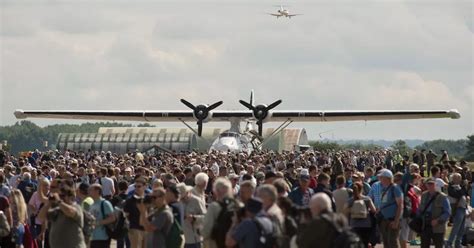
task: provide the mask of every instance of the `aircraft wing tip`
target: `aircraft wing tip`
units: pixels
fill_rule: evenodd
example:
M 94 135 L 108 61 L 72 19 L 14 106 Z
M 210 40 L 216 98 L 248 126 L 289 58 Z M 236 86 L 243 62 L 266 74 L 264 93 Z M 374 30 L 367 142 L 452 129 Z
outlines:
M 26 119 L 27 117 L 25 114 L 23 110 L 17 109 L 19 110 L 15 110 L 14 114 L 17 119 Z
M 452 119 L 460 119 L 461 116 L 458 110 L 456 109 L 452 109 L 448 111 L 449 114 Z

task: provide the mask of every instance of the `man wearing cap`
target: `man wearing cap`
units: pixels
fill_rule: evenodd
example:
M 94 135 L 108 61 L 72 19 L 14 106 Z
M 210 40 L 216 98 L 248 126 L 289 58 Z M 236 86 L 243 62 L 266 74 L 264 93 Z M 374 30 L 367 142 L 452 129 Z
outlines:
M 428 178 L 425 183 L 427 191 L 422 194 L 421 201 L 417 214 L 419 215 L 423 214 L 423 229 L 421 235 L 421 248 L 429 248 L 432 242 L 436 248 L 442 248 L 444 245 L 444 238 L 449 217 L 451 212 L 451 208 L 447 197 L 444 193 L 437 191 L 435 181 L 433 178 Z M 424 213 L 421 212 L 426 209 Z
M 381 220 L 379 227 L 380 232 L 384 247 L 400 247 L 399 241 L 400 223 L 400 218 L 402 217 L 403 203 L 403 195 L 401 190 L 398 186 L 393 183 L 393 174 L 390 170 L 386 169 L 382 169 L 378 175 L 382 187 L 382 191 L 380 207 L 378 210 L 378 214 Z
M 308 207 L 311 197 L 314 193 L 313 189 L 309 188 L 309 184 L 310 180 L 309 172 L 307 170 L 303 170 L 300 174 L 299 181 L 299 186 L 295 188 L 291 193 L 290 191 L 289 197 L 293 202 L 294 203 L 300 206 Z
M 252 197 L 245 205 L 245 214 L 242 220 L 238 220 L 237 218 L 233 218 L 233 222 L 231 227 L 227 233 L 226 238 L 226 246 L 233 247 L 237 245 L 241 248 L 256 248 L 261 247 L 262 243 L 261 235 L 262 233 L 269 234 L 273 231 L 272 223 L 269 218 L 260 215 L 262 208 L 262 202 Z M 271 240 L 265 240 L 269 242 Z
M 206 207 L 204 202 L 198 197 L 191 193 L 193 187 L 189 186 L 184 183 L 180 183 L 175 186 L 180 193 L 181 197 L 181 202 L 183 206 L 184 210 L 184 217 L 183 230 L 185 238 L 185 248 L 200 248 L 203 242 L 203 238 L 199 231 L 202 227 L 202 222 L 204 218 L 206 211 Z

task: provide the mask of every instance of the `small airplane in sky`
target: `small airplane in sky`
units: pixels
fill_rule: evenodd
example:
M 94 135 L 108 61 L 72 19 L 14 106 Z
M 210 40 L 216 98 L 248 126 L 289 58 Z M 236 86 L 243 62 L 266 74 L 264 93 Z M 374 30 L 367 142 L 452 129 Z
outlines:
M 301 15 L 303 14 L 290 14 L 289 10 L 288 9 L 284 9 L 284 7 L 283 5 L 279 5 L 279 10 L 278 8 L 277 13 L 268 13 L 269 15 L 276 16 L 277 18 L 281 17 L 285 17 L 290 18 L 294 16 Z
M 250 151 L 260 149 L 269 138 L 263 138 L 263 123 L 268 122 L 283 122 L 269 137 L 275 136 L 293 122 L 323 122 L 364 120 L 364 121 L 410 119 L 443 118 L 459 119 L 461 114 L 456 110 L 364 110 L 360 111 L 348 110 L 325 111 L 319 110 L 272 110 L 283 101 L 278 100 L 268 105 L 254 103 L 254 95 L 252 90 L 249 102 L 243 100 L 239 101 L 247 110 L 214 110 L 224 102 L 220 101 L 210 105 L 201 104 L 195 105 L 182 98 L 181 102 L 190 110 L 171 111 L 155 110 L 148 111 L 144 110 L 134 111 L 118 110 L 114 111 L 86 110 L 16 110 L 14 114 L 17 119 L 36 118 L 70 119 L 93 120 L 134 121 L 159 122 L 182 122 L 199 137 L 202 135 L 203 123 L 212 122 L 230 122 L 230 129 L 223 131 L 212 144 L 210 149 L 224 151 Z M 197 121 L 197 131 L 185 122 Z M 246 123 L 245 128 L 241 128 L 241 123 Z

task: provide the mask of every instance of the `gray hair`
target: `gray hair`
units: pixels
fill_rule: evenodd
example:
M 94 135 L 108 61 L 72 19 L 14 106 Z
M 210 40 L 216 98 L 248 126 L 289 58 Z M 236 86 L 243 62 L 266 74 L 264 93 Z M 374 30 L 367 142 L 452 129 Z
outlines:
M 226 178 L 222 177 L 218 177 L 220 178 L 217 178 L 213 185 L 214 192 L 215 191 L 224 193 L 224 195 L 231 196 L 232 194 L 231 192 L 232 186 L 231 182 Z
M 454 183 L 455 178 L 459 178 L 457 179 L 462 180 L 462 177 L 460 173 L 453 173 L 450 178 L 450 182 L 453 183 Z
M 198 185 L 205 183 L 207 183 L 209 179 L 209 177 L 206 173 L 202 172 L 198 173 L 195 177 L 195 184 Z
M 24 172 L 22 177 L 24 181 L 25 180 L 30 180 L 31 178 L 31 174 L 28 172 Z
M 310 205 L 317 206 L 317 208 L 321 211 L 325 210 L 329 212 L 331 212 L 333 211 L 332 207 L 332 203 L 331 200 L 327 194 L 323 192 L 319 192 L 312 196 L 310 203 Z
M 270 197 L 274 203 L 275 202 L 276 202 L 278 196 L 277 192 L 276 187 L 270 184 L 265 184 L 263 185 L 259 186 L 257 190 L 258 194 L 258 195 L 263 194 L 264 194 Z
M 192 169 L 193 174 L 197 174 L 197 173 L 201 172 L 201 166 L 197 164 L 196 164 L 192 166 L 191 171 Z

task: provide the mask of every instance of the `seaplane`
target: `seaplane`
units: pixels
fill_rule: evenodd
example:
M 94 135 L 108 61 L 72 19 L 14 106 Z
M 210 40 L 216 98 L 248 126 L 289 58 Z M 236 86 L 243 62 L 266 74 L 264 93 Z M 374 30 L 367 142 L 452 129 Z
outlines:
M 201 137 L 204 123 L 213 122 L 230 122 L 230 128 L 222 132 L 210 145 L 210 150 L 230 152 L 249 152 L 261 149 L 266 141 L 278 134 L 294 122 L 325 122 L 348 121 L 366 121 L 389 120 L 412 119 L 443 118 L 460 119 L 460 114 L 456 109 L 448 110 L 337 110 L 330 111 L 316 110 L 274 110 L 282 103 L 281 99 L 269 104 L 255 104 L 253 90 L 251 92 L 249 101 L 239 100 L 240 104 L 247 109 L 243 110 L 216 110 L 224 101 L 218 101 L 212 104 L 194 104 L 184 99 L 180 100 L 189 110 L 166 111 L 158 110 L 141 110 L 133 111 L 119 110 L 115 111 L 105 110 L 29 110 L 17 110 L 13 113 L 17 119 L 37 118 L 116 121 L 163 122 L 181 122 L 199 137 Z M 264 123 L 279 122 L 280 126 L 274 129 L 268 137 L 262 137 Z M 197 131 L 192 126 L 188 122 L 197 122 Z
M 278 18 L 282 17 L 286 17 L 291 19 L 291 17 L 299 15 L 303 15 L 301 14 L 290 14 L 290 11 L 288 9 L 284 9 L 284 7 L 283 5 L 279 5 L 279 10 L 278 8 L 277 13 L 268 13 L 269 15 L 276 16 Z

